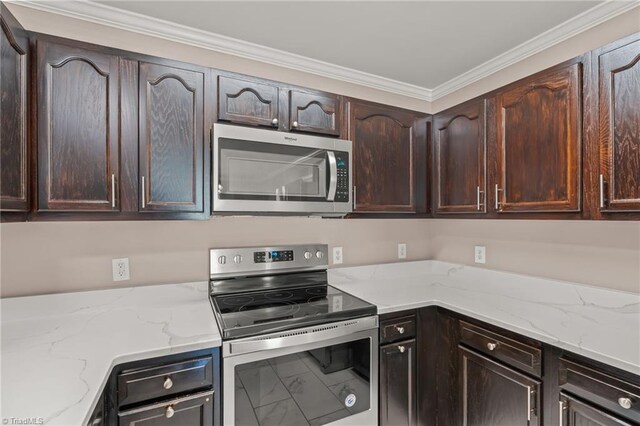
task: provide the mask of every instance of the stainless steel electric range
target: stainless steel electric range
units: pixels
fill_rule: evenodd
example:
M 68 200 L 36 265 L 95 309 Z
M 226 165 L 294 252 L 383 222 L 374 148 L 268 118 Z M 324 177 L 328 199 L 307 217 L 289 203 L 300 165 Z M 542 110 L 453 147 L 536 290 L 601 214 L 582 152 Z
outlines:
M 375 306 L 327 284 L 327 245 L 311 244 L 290 246 L 210 249 L 210 299 L 223 339 L 223 424 L 240 426 L 269 424 L 288 425 L 372 425 L 377 423 L 378 363 L 378 320 Z

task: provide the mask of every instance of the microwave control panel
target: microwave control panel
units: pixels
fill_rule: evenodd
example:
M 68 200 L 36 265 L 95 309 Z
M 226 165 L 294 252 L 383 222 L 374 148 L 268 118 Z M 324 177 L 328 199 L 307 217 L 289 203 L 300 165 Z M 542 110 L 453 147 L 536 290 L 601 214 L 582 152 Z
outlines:
M 350 183 L 349 182 L 349 158 L 347 152 L 335 152 L 336 161 L 337 169 L 337 183 L 336 192 L 335 196 L 334 201 L 339 202 L 348 202 L 349 200 Z

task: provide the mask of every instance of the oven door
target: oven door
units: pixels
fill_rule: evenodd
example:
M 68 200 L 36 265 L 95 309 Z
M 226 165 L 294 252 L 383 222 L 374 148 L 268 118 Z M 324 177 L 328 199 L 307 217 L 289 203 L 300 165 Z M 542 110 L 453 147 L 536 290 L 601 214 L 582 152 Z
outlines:
M 223 387 L 225 391 L 223 399 L 223 424 L 241 426 L 268 424 L 275 424 L 283 426 L 318 425 L 376 425 L 378 416 L 378 318 L 374 316 L 250 338 L 223 343 Z
M 351 142 L 314 136 L 292 134 L 244 127 L 216 124 L 213 131 L 214 135 L 213 212 L 302 213 L 345 213 L 350 211 L 350 184 Z

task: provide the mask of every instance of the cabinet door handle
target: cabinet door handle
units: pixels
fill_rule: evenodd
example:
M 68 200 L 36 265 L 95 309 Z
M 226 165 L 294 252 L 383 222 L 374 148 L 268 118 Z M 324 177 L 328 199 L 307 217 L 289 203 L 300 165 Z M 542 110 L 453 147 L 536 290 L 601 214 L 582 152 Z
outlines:
M 167 390 L 171 389 L 173 385 L 173 383 L 170 377 L 167 377 L 164 382 L 163 384 L 163 388 Z
M 528 385 L 527 387 L 527 419 L 530 423 L 531 419 L 531 389 Z
M 632 401 L 630 398 L 626 397 L 622 397 L 618 398 L 618 403 L 622 408 L 626 409 L 630 409 L 632 406 Z
M 495 208 L 496 210 L 500 210 L 499 193 L 503 190 L 499 188 L 498 184 L 495 184 Z
M 299 125 L 297 121 L 293 121 L 292 126 L 294 128 L 298 128 Z
M 116 202 L 115 183 L 115 174 L 111 174 L 111 192 L 112 198 L 111 203 L 111 207 L 114 208 L 116 207 Z
M 354 184 L 353 189 L 353 210 L 355 210 L 357 205 L 356 198 L 356 187 Z
M 170 405 L 168 406 L 167 407 L 165 413 L 166 418 L 170 418 L 174 416 L 175 412 L 174 408 Z
M 277 126 L 279 121 L 278 122 L 278 118 L 273 118 L 271 122 L 274 127 Z
M 605 184 L 604 175 L 600 173 L 599 178 L 599 200 L 600 208 L 603 209 L 605 208 L 605 199 L 604 188 Z
M 487 348 L 491 351 L 495 350 L 497 346 L 497 344 L 492 342 L 490 342 L 486 344 Z
M 481 191 L 480 186 L 477 186 L 477 192 L 476 190 L 477 198 L 477 210 L 480 211 L 481 211 L 481 194 L 484 194 L 484 191 Z
M 403 345 L 399 346 L 398 345 L 398 349 L 400 353 L 404 353 L 406 349 L 405 346 L 401 346 Z
M 560 400 L 559 403 L 559 426 L 563 426 L 563 421 L 565 405 L 564 401 Z
M 146 206 L 146 193 L 145 178 L 143 175 L 141 178 L 141 196 L 142 208 L 143 210 Z

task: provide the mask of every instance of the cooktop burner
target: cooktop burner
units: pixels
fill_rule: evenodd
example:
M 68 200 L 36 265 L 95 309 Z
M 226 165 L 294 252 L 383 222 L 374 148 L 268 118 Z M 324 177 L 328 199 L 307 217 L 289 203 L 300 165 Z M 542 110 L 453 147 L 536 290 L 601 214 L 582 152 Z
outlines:
M 211 291 L 210 300 L 224 339 L 231 339 L 273 332 L 376 314 L 377 310 L 375 306 L 327 284 L 326 259 L 328 249 L 326 245 L 255 248 L 214 249 L 210 250 L 211 271 Z
M 284 290 L 277 290 L 255 291 L 250 293 L 212 296 L 211 299 L 225 339 L 254 335 L 283 330 L 289 328 L 376 314 L 376 307 L 331 286 L 325 284 L 310 287 L 288 288 Z

